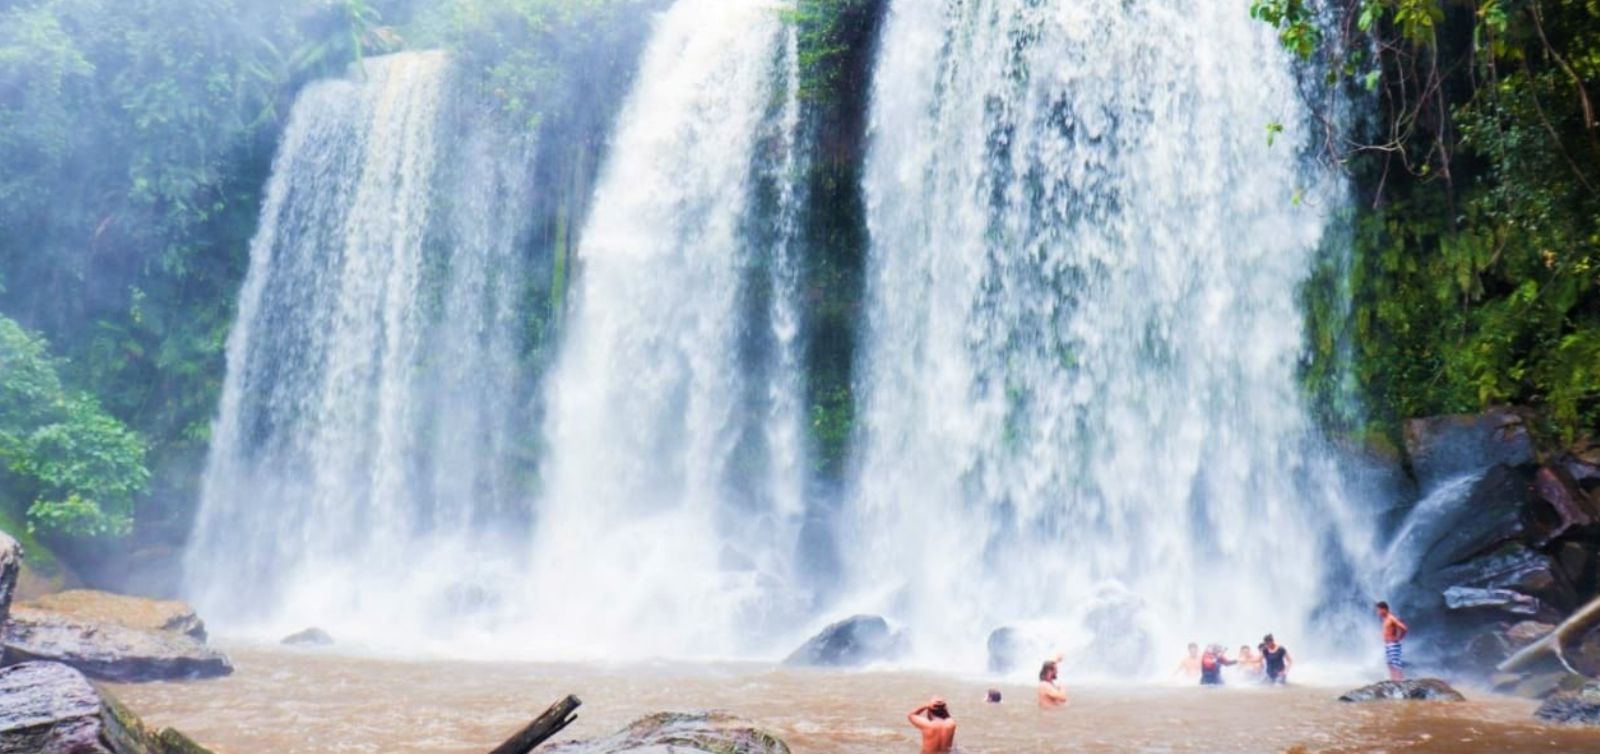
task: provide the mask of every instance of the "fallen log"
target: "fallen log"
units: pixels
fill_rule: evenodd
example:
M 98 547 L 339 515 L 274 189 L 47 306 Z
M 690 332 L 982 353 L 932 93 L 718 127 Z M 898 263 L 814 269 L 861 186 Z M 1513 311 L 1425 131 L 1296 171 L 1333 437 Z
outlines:
M 577 719 L 574 712 L 582 703 L 576 696 L 569 695 L 551 706 L 519 732 L 490 752 L 490 754 L 528 754 L 535 748 L 560 732 Z
M 1510 672 L 1529 664 L 1535 659 L 1547 653 L 1553 653 L 1566 669 L 1574 673 L 1578 673 L 1567 660 L 1564 651 L 1568 643 L 1580 640 L 1592 629 L 1600 626 L 1600 598 L 1597 598 L 1575 612 L 1545 637 L 1519 651 L 1499 664 L 1496 669 L 1501 672 Z

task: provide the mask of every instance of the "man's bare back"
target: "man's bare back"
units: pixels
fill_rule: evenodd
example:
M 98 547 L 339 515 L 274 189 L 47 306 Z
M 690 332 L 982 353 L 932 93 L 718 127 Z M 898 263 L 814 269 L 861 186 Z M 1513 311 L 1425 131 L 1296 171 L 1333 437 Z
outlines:
M 936 697 L 928 703 L 908 713 L 908 721 L 921 732 L 922 738 L 921 754 L 944 754 L 952 751 L 957 724 L 949 714 L 945 701 Z

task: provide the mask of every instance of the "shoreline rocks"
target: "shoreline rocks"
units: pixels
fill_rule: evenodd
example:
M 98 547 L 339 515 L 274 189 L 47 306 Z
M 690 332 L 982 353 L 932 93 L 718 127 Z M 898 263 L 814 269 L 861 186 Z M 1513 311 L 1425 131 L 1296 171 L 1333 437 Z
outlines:
M 1409 701 L 1447 701 L 1456 702 L 1465 701 L 1465 697 L 1442 680 L 1430 678 L 1399 681 L 1384 681 L 1350 691 L 1337 698 L 1342 702 Z
M 894 659 L 904 652 L 906 640 L 904 632 L 892 630 L 884 617 L 872 615 L 857 615 L 829 625 L 793 652 L 782 664 L 792 666 L 821 667 L 859 667 L 874 662 Z
M 29 662 L 0 669 L 0 754 L 212 754 L 206 749 L 171 728 L 153 732 L 111 695 L 96 688 L 83 674 L 63 664 L 50 662 Z
M 662 712 L 640 719 L 613 735 L 588 741 L 571 741 L 552 745 L 540 750 L 553 754 L 657 754 L 664 751 L 679 754 L 791 754 L 788 746 L 773 734 L 755 727 L 751 723 L 721 712 L 689 713 Z
M 1549 697 L 1534 714 L 1536 718 L 1543 721 L 1562 724 L 1600 726 L 1600 682 L 1591 682 L 1577 690 L 1557 693 Z
M 161 601 L 92 590 L 69 590 L 48 595 L 23 603 L 24 607 L 64 615 L 87 622 L 114 623 L 141 630 L 175 632 L 203 642 L 208 638 L 205 625 L 190 605 L 177 601 Z
M 142 630 L 111 622 L 91 622 L 61 614 L 27 608 L 15 609 L 5 628 L 4 660 L 7 665 L 31 661 L 51 661 L 63 663 L 97 679 L 120 682 L 137 682 L 218 677 L 230 674 L 234 667 L 225 655 L 184 634 L 167 631 Z

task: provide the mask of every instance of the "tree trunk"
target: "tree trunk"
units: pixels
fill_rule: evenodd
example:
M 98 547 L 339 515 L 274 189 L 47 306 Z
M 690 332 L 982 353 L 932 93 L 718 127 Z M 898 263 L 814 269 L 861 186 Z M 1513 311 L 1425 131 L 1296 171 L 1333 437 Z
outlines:
M 554 704 L 515 735 L 490 752 L 490 754 L 527 754 L 544 742 L 559 733 L 576 719 L 574 713 L 582 703 L 577 697 L 570 695 Z

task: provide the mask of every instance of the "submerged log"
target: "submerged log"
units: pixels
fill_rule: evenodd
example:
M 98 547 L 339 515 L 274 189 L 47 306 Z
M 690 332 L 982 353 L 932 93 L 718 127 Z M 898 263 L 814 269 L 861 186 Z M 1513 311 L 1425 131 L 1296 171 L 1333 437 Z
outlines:
M 582 703 L 576 696 L 570 695 L 552 705 L 523 729 L 489 753 L 492 754 L 526 754 L 564 729 L 576 719 L 574 712 Z
M 1547 653 L 1553 653 L 1569 671 L 1577 672 L 1565 656 L 1565 649 L 1569 643 L 1579 641 L 1593 629 L 1600 628 L 1600 598 L 1596 598 L 1574 613 L 1543 638 L 1519 651 L 1500 664 L 1496 669 L 1502 672 L 1510 672 L 1525 666 Z

